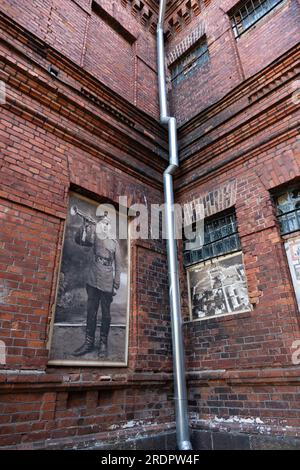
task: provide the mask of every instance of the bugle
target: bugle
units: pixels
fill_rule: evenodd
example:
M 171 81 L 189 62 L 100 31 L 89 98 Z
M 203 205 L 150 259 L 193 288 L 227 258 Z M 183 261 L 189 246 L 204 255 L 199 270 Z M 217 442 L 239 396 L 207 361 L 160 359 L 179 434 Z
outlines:
M 96 225 L 97 223 L 95 219 L 91 216 L 90 215 L 85 213 L 79 209 L 78 208 L 76 205 L 73 205 L 70 210 L 70 212 L 72 216 L 77 215 L 83 219 L 85 223 L 93 225 Z

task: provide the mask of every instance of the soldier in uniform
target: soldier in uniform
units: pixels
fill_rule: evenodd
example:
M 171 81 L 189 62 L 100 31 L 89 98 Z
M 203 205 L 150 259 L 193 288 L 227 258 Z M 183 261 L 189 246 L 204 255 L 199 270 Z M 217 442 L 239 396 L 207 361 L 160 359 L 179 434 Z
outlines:
M 75 237 L 76 243 L 82 246 L 88 246 L 93 248 L 93 260 L 87 278 L 86 288 L 88 297 L 87 304 L 87 315 L 86 336 L 84 344 L 72 353 L 76 356 L 81 356 L 92 351 L 94 348 L 98 308 L 101 303 L 101 314 L 102 312 L 100 335 L 99 358 L 106 358 L 108 355 L 108 337 L 110 328 L 111 318 L 110 309 L 113 298 L 120 286 L 120 269 L 121 261 L 120 250 L 118 241 L 109 237 L 110 233 L 111 223 L 108 212 L 104 211 L 97 219 L 96 225 L 92 225 L 84 221 L 83 225 L 77 233 Z

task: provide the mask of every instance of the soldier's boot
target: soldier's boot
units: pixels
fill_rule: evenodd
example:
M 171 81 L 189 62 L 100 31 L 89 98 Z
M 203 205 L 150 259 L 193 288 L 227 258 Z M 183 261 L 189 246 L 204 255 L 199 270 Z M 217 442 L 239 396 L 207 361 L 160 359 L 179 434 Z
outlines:
M 85 341 L 82 346 L 81 346 L 73 352 L 73 355 L 76 356 L 80 356 L 84 355 L 93 351 L 94 347 L 94 338 L 91 336 L 87 335 Z
M 108 357 L 108 340 L 107 336 L 100 336 L 99 352 L 98 354 L 99 358 L 103 358 L 103 359 Z

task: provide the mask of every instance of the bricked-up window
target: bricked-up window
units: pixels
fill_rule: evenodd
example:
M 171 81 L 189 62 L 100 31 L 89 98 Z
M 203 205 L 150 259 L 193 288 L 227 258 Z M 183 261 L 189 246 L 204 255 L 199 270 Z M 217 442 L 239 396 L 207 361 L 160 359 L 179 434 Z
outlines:
M 189 266 L 199 262 L 211 259 L 218 256 L 234 252 L 240 250 L 241 246 L 237 228 L 236 217 L 234 211 L 226 214 L 208 219 L 204 224 L 204 239 L 201 248 L 193 250 L 187 250 L 186 248 L 191 241 L 184 241 L 184 262 L 185 266 Z M 198 236 L 198 234 L 195 234 L 195 241 Z
M 184 256 L 187 270 L 190 316 L 191 320 L 201 320 L 214 317 L 250 311 L 252 309 L 249 301 L 246 277 L 240 241 L 237 229 L 236 217 L 234 211 L 207 220 L 204 225 L 204 245 L 199 249 L 185 251 Z M 184 242 L 186 247 L 188 242 Z
M 262 18 L 268 14 L 280 4 L 287 0 L 246 0 L 239 2 L 230 15 L 233 29 L 236 37 L 239 37 L 255 24 Z
M 277 214 L 280 225 L 281 231 L 283 235 L 289 234 L 300 230 L 300 188 L 288 191 L 281 195 L 276 198 L 276 202 Z
M 197 70 L 201 67 L 208 63 L 209 59 L 209 55 L 208 46 L 206 38 L 202 38 L 199 42 L 191 48 L 174 63 L 170 66 L 171 80 L 173 85 L 176 85 L 186 78 L 190 76 Z

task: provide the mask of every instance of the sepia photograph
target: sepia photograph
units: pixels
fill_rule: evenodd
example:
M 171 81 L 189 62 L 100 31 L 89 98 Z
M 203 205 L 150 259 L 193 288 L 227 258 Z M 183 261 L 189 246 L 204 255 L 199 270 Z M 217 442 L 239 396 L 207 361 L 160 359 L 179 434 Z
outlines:
M 244 266 L 243 262 L 242 253 L 234 253 L 234 254 L 218 258 L 192 266 L 188 270 L 188 281 L 189 297 L 190 315 L 192 320 L 204 319 L 229 314 L 248 311 L 252 309 L 249 300 Z
M 125 216 L 119 218 L 112 206 L 108 206 L 106 211 L 98 203 L 76 194 L 71 194 L 60 270 L 54 321 L 52 328 L 50 355 L 50 364 L 63 365 L 127 365 L 128 305 L 129 300 L 128 289 L 128 240 L 118 240 L 116 235 L 118 231 L 118 224 L 126 223 Z

